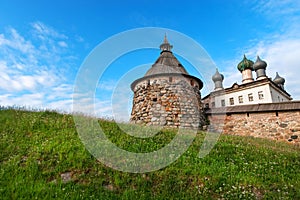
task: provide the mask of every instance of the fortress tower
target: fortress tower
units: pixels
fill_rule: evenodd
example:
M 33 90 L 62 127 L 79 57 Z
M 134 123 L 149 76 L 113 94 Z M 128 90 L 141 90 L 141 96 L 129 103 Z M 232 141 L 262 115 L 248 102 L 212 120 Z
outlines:
M 178 128 L 187 128 L 198 129 L 202 127 L 204 123 L 204 116 L 201 101 L 200 89 L 203 87 L 203 83 L 199 78 L 189 75 L 186 70 L 173 54 L 171 50 L 173 46 L 169 44 L 166 35 L 163 42 L 160 46 L 161 52 L 159 57 L 156 61 L 143 77 L 136 80 L 131 84 L 131 88 L 134 93 L 133 104 L 131 116 L 131 123 L 153 125 Z

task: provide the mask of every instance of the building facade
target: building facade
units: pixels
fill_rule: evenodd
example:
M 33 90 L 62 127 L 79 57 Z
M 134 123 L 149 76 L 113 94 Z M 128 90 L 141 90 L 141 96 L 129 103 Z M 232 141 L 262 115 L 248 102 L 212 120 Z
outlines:
M 234 83 L 231 87 L 223 89 L 223 84 L 224 76 L 217 71 L 216 69 L 216 73 L 211 77 L 215 85 L 215 89 L 208 95 L 202 99 L 204 104 L 206 108 L 223 107 L 241 105 L 249 105 L 254 104 L 269 103 L 284 102 L 292 100 L 290 94 L 285 91 L 284 87 L 285 79 L 279 76 L 278 72 L 274 80 L 268 78 L 265 71 L 268 64 L 258 56 L 255 63 L 244 56 L 243 60 L 237 65 L 238 70 L 242 73 L 242 84 Z M 254 70 L 256 73 L 256 80 L 254 80 L 252 73 Z
M 284 88 L 285 79 L 281 77 L 276 72 L 276 76 L 273 80 L 267 77 L 266 72 L 267 63 L 258 56 L 255 63 L 244 56 L 243 60 L 237 65 L 237 69 L 242 73 L 242 84 L 234 83 L 230 88 L 224 88 L 223 85 L 224 76 L 217 71 L 211 78 L 215 85 L 214 91 L 202 99 L 205 109 L 205 113 L 209 123 L 206 130 L 213 132 L 221 132 L 225 134 L 256 137 L 287 141 L 293 143 L 299 144 L 300 140 L 300 101 L 293 101 L 290 95 Z M 251 73 L 255 70 L 256 80 Z

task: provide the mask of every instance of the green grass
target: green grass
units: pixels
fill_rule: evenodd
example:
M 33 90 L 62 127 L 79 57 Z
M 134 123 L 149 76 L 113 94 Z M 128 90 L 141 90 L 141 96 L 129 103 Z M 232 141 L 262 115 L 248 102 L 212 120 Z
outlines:
M 64 115 L 49 111 L 43 112 L 35 112 L 9 109 L 0 111 L 0 147 L 1 151 L 0 158 L 0 199 L 136 199 L 300 199 L 300 148 L 286 143 L 245 137 L 231 136 L 221 136 L 218 142 L 209 155 L 202 159 L 198 158 L 198 153 L 205 135 L 200 131 L 189 149 L 176 161 L 167 167 L 157 171 L 139 174 L 120 172 L 107 167 L 95 159 L 85 148 L 79 138 L 71 115 Z M 128 136 L 119 129 L 116 123 L 111 121 L 99 120 L 101 126 L 107 135 L 115 144 L 124 149 L 135 152 L 149 152 L 159 149 L 172 140 L 177 132 L 173 130 L 165 130 L 160 132 L 152 138 L 144 139 Z M 64 174 L 70 175 L 71 180 L 67 181 L 63 179 Z

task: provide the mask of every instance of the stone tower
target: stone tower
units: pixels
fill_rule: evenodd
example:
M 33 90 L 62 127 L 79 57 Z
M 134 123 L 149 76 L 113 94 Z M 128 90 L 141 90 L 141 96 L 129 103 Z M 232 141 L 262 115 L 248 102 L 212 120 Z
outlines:
M 134 93 L 133 104 L 131 115 L 131 123 L 180 128 L 184 128 L 201 129 L 204 124 L 204 116 L 201 101 L 200 89 L 203 87 L 203 83 L 199 78 L 189 75 L 188 73 L 182 65 L 173 54 L 171 50 L 173 46 L 169 44 L 166 35 L 163 42 L 160 46 L 161 52 L 159 57 L 156 61 L 143 77 L 136 80 L 131 84 L 131 88 Z

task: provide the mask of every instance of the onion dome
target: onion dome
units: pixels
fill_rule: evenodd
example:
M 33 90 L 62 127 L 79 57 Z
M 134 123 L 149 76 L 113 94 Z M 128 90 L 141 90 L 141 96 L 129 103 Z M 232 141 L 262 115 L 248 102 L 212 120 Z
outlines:
M 245 69 L 249 69 L 253 71 L 253 66 L 254 62 L 246 58 L 245 54 L 244 57 L 242 61 L 237 65 L 238 70 L 241 72 L 245 70 Z
M 279 76 L 278 72 L 276 72 L 276 76 L 273 81 L 275 83 L 278 85 L 284 85 L 285 81 L 285 79 L 283 77 Z
M 261 60 L 259 56 L 257 56 L 257 60 L 256 61 L 253 65 L 253 68 L 255 71 L 259 69 L 266 69 L 267 65 L 267 63 L 265 61 Z
M 223 75 L 219 73 L 218 69 L 216 69 L 216 73 L 212 76 L 212 80 L 215 82 L 219 81 L 223 81 L 224 80 L 224 76 Z

